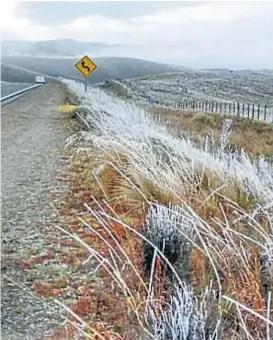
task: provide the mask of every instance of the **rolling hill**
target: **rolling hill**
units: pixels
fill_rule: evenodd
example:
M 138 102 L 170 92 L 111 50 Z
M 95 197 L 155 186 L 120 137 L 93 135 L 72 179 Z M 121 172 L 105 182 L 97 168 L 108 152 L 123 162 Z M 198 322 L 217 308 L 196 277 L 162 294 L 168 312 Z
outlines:
M 124 79 L 144 76 L 178 71 L 178 68 L 169 65 L 157 63 L 139 59 L 124 58 L 118 57 L 107 57 L 103 58 L 94 58 L 95 63 L 97 64 L 98 68 L 88 79 L 89 83 L 101 82 L 119 78 Z M 0 67 L 5 71 L 2 71 L 2 80 L 7 81 L 13 81 L 15 77 L 17 82 L 19 75 L 13 74 L 12 70 L 13 66 L 16 74 L 18 68 L 36 73 L 43 74 L 53 77 L 62 77 L 77 80 L 84 80 L 74 65 L 79 60 L 75 58 L 44 58 L 22 57 L 2 57 L 2 62 L 4 65 Z M 9 66 L 9 72 L 7 69 Z

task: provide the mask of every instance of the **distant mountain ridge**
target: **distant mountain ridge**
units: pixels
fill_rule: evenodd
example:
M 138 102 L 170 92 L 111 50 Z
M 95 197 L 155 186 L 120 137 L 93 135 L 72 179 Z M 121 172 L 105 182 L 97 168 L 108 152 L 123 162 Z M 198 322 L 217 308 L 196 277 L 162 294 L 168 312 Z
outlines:
M 9 57 L 7 56 L 34 57 L 73 57 L 81 55 L 87 53 L 101 53 L 110 49 L 122 47 L 124 45 L 113 44 L 97 43 L 93 43 L 77 41 L 72 39 L 55 39 L 57 40 L 39 41 L 2 41 L 1 44 L 2 56 Z

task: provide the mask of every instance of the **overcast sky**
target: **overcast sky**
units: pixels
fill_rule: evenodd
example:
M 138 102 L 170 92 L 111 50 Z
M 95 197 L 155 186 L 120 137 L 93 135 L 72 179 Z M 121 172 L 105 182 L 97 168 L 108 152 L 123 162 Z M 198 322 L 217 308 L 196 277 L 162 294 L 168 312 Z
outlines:
M 210 2 L 206 1 L 156 2 L 33 2 L 15 2 L 8 0 L 1 1 L 0 21 L 2 40 L 43 40 L 65 38 L 70 38 L 83 41 L 114 44 L 135 45 L 129 49 L 123 49 L 126 54 L 130 50 L 131 57 L 135 57 L 184 65 L 190 67 L 219 67 L 242 68 L 273 68 L 273 2 L 228 2 L 220 1 Z

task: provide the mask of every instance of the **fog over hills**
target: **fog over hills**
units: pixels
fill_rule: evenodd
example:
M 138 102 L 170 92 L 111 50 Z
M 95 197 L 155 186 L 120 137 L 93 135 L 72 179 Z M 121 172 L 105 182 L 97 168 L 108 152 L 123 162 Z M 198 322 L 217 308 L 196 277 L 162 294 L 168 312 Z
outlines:
M 108 51 L 121 47 L 123 45 L 110 45 L 102 43 L 91 43 L 78 41 L 71 39 L 56 39 L 58 40 L 38 41 L 31 42 L 29 41 L 3 41 L 1 44 L 2 52 L 2 56 L 6 56 L 48 57 L 74 57 L 79 56 L 83 54 L 104 53 L 108 54 Z
M 74 65 L 84 54 L 89 56 L 97 63 L 98 69 L 87 79 L 91 83 L 105 81 L 118 78 L 124 79 L 129 78 L 142 77 L 159 74 L 177 72 L 190 69 L 186 68 L 181 65 L 173 65 L 156 62 L 151 60 L 158 60 L 160 56 L 154 59 L 144 61 L 141 57 L 144 46 L 113 44 L 83 42 L 70 39 L 56 39 L 58 40 L 38 41 L 1 41 L 2 63 L 1 68 L 3 81 L 29 81 L 33 78 L 34 74 L 43 74 L 49 77 L 62 77 L 77 80 L 84 80 Z M 201 71 L 222 75 L 228 74 L 234 72 L 248 75 L 251 70 L 238 70 L 234 71 L 226 68 L 209 68 Z M 273 70 L 261 70 L 267 74 L 272 74 Z M 198 70 L 192 69 L 193 73 Z M 153 51 L 154 55 L 159 53 Z M 148 48 L 152 49 L 152 45 Z

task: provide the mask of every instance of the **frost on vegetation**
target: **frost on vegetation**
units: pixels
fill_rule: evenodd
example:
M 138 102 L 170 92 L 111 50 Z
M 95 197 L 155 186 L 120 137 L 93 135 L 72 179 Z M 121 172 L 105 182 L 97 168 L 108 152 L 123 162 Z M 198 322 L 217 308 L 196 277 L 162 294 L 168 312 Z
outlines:
M 272 282 L 273 272 L 273 243 L 272 236 L 268 235 L 263 225 L 259 225 L 259 213 L 272 224 L 273 194 L 273 174 L 265 167 L 257 167 L 252 163 L 247 154 L 239 150 L 235 153 L 229 150 L 228 145 L 232 122 L 228 119 L 223 125 L 220 148 L 215 146 L 211 147 L 206 143 L 202 148 L 198 148 L 189 140 L 171 133 L 162 125 L 155 121 L 133 103 L 126 103 L 97 89 L 90 89 L 86 95 L 82 86 L 74 82 L 68 82 L 69 86 L 82 98 L 83 105 L 95 112 L 94 116 L 90 112 L 89 119 L 98 131 L 86 132 L 79 137 L 92 142 L 92 152 L 108 161 L 118 168 L 140 190 L 142 182 L 176 197 L 180 206 L 160 204 L 160 200 L 149 206 L 144 235 L 149 242 L 144 243 L 146 267 L 150 271 L 156 249 L 163 254 L 171 266 L 175 266 L 178 259 L 186 265 L 187 255 L 195 242 L 203 249 L 211 264 L 218 259 L 220 264 L 225 262 L 225 247 L 244 264 L 244 249 L 236 246 L 237 237 L 241 237 L 244 242 L 251 242 L 251 232 L 257 232 L 264 236 L 262 260 L 266 275 Z M 186 278 L 179 273 L 180 282 L 174 289 L 174 293 L 168 306 L 161 306 L 159 310 L 155 310 L 153 302 L 149 305 L 147 318 L 156 339 L 192 340 L 217 339 L 218 324 L 217 305 L 213 303 L 213 296 L 207 292 L 201 299 L 195 297 L 191 287 L 180 283 Z M 187 206 L 179 195 L 188 193 L 186 189 L 200 182 L 207 176 L 209 180 L 217 179 L 216 184 L 222 187 L 229 187 L 243 197 L 254 197 L 256 205 L 251 212 L 240 211 L 240 218 L 246 222 L 249 234 L 243 235 L 244 231 L 240 232 L 233 230 L 234 220 L 229 221 L 229 215 L 222 224 L 223 239 L 216 233 L 212 226 L 194 211 L 194 207 Z M 126 165 L 119 163 L 117 155 L 125 155 Z M 209 189 L 217 191 L 217 187 L 212 188 L 208 183 L 208 194 L 210 199 Z M 206 202 L 201 202 L 204 208 Z
M 264 280 L 267 282 L 270 282 L 271 289 L 273 289 L 273 234 L 269 235 L 268 236 L 264 246 L 264 250 L 262 254 L 261 263 L 262 261 L 262 271 L 264 276 Z
M 170 299 L 169 306 L 163 309 L 162 306 L 159 311 L 155 312 L 153 308 L 149 307 L 147 314 L 148 314 L 147 318 L 152 329 L 152 332 L 157 340 L 217 340 L 217 328 L 219 327 L 219 323 L 217 323 L 217 303 L 215 299 L 216 304 L 213 303 L 214 298 L 212 293 L 208 288 L 199 300 L 194 295 L 192 288 L 184 283 L 179 286 L 175 286 L 175 293 Z M 214 310 L 208 305 L 216 307 Z
M 224 150 L 228 144 L 230 135 L 231 135 L 232 131 L 232 119 L 225 119 L 223 122 L 221 134 L 221 149 Z
M 153 164 L 148 159 L 155 150 L 163 150 L 168 161 L 168 166 L 173 162 L 176 168 L 175 172 L 190 173 L 186 178 L 192 178 L 196 176 L 192 174 L 200 173 L 204 169 L 213 173 L 225 184 L 235 183 L 243 190 L 252 194 L 268 207 L 273 200 L 273 173 L 268 171 L 267 166 L 262 166 L 256 167 L 244 152 L 238 152 L 236 153 L 229 151 L 228 146 L 223 152 L 221 147 L 210 150 L 205 144 L 203 148 L 198 148 L 188 139 L 171 134 L 163 125 L 155 121 L 142 109 L 138 107 L 133 103 L 125 102 L 106 93 L 96 88 L 89 90 L 87 94 L 84 93 L 84 88 L 81 84 L 71 81 L 66 81 L 66 83 L 82 100 L 82 104 L 99 114 L 100 120 L 95 116 L 90 115 L 89 119 L 99 132 L 100 137 L 96 139 L 98 146 L 108 152 L 122 151 L 131 155 L 135 153 L 134 158 L 136 167 L 139 161 L 142 167 L 145 166 L 149 167 L 151 172 L 155 173 L 163 167 L 158 167 L 159 161 Z M 222 138 L 222 145 L 227 145 L 231 127 L 230 122 L 226 122 L 223 127 Z M 92 140 L 98 132 L 90 131 Z M 263 165 L 263 158 L 259 164 Z
M 173 106 L 174 104 L 182 101 L 183 99 L 195 101 L 201 100 L 223 102 L 245 102 L 253 104 L 266 104 L 272 107 L 272 96 L 267 89 L 272 88 L 273 78 L 271 74 L 261 74 L 248 72 L 247 75 L 232 73 L 227 74 L 221 73 L 217 74 L 214 72 L 205 72 L 192 70 L 185 70 L 179 73 L 167 75 L 150 76 L 146 79 L 132 79 L 126 81 L 127 90 L 137 101 L 144 102 L 149 100 L 155 104 L 159 102 L 162 104 Z M 253 85 L 255 89 L 253 92 Z
M 190 251 L 190 241 L 194 241 L 195 237 L 194 229 L 189 220 L 183 214 L 182 208 L 178 206 L 174 207 L 170 206 L 168 207 L 158 204 L 156 205 L 152 205 L 146 218 L 145 231 L 145 237 L 155 246 L 153 247 L 147 243 L 144 244 L 144 255 L 145 269 L 150 272 L 154 254 L 154 249 L 158 249 L 167 259 L 171 265 L 175 265 L 178 260 L 181 260 L 181 255 L 184 259 Z

